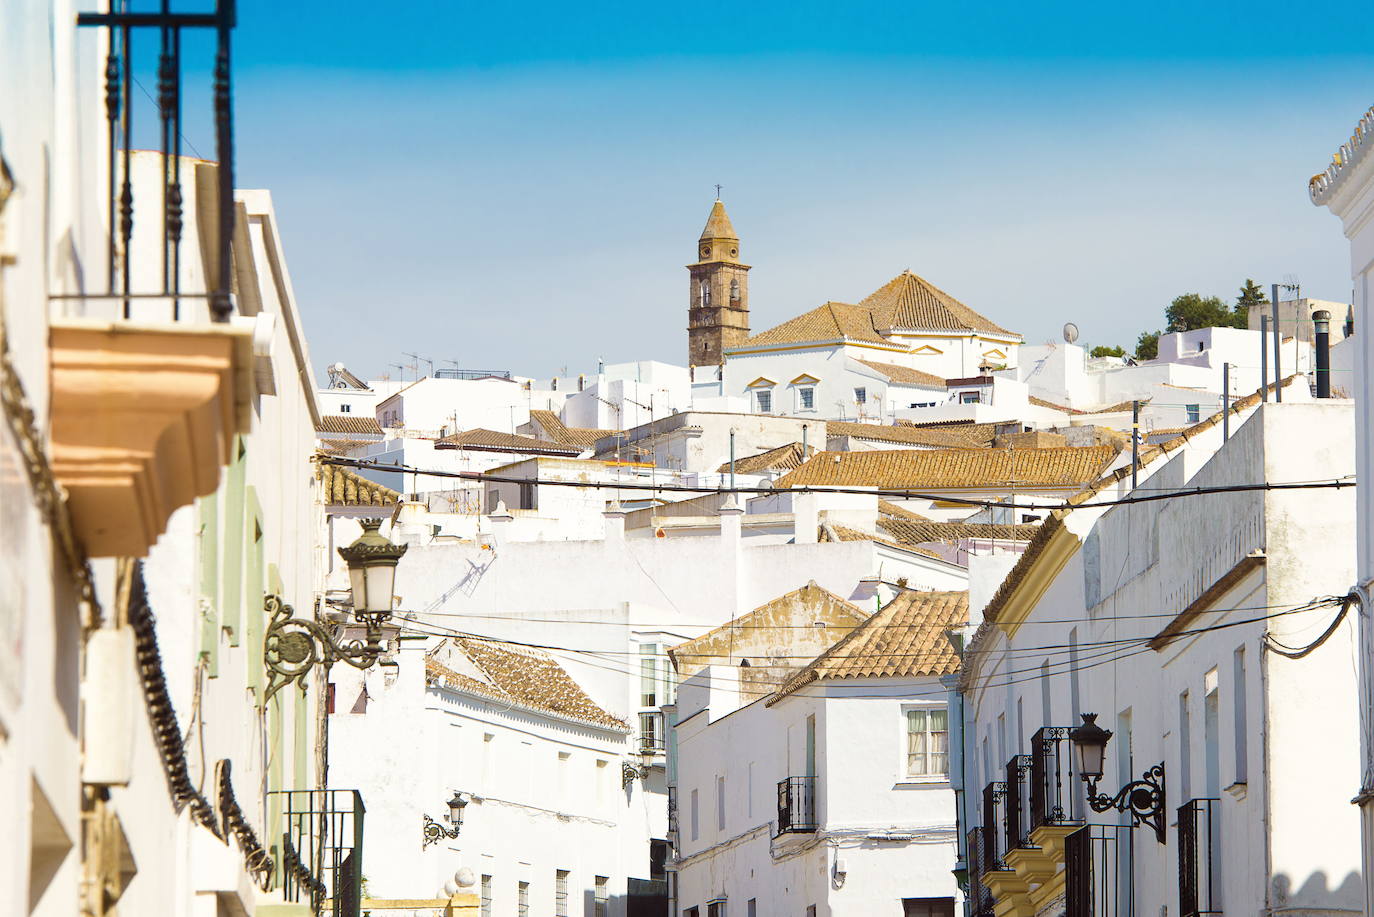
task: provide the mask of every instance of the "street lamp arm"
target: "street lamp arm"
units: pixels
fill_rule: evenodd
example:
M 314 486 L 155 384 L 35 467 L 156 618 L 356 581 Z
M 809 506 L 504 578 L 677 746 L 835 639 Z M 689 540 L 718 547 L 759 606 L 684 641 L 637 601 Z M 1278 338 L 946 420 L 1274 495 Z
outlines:
M 326 671 L 336 662 L 342 661 L 358 669 L 366 669 L 372 666 L 381 654 L 380 627 L 367 623 L 367 640 L 336 641 L 324 626 L 314 620 L 294 617 L 294 610 L 277 595 L 265 596 L 264 609 L 270 618 L 264 638 L 264 660 L 270 677 L 263 702 L 270 700 L 280 689 L 293 682 L 300 684 L 315 664 L 322 663 Z
M 1166 843 L 1166 830 L 1164 821 L 1165 795 L 1165 771 L 1163 762 L 1155 765 L 1142 774 L 1142 778 L 1126 784 L 1113 796 L 1097 792 L 1097 778 L 1089 779 L 1087 790 L 1087 802 L 1092 810 L 1099 813 L 1114 810 L 1131 813 L 1133 824 L 1149 824 L 1154 830 L 1159 843 Z

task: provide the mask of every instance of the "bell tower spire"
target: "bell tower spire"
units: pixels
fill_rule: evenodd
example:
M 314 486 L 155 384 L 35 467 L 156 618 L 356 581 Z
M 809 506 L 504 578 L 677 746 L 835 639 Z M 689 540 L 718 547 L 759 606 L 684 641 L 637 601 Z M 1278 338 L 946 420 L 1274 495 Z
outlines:
M 719 195 L 719 185 L 717 195 L 698 243 L 697 253 L 699 260 L 687 266 L 690 277 L 689 300 L 689 366 L 719 365 L 724 363 L 723 350 L 744 341 L 749 335 L 747 274 L 751 267 L 739 261 L 740 242 Z

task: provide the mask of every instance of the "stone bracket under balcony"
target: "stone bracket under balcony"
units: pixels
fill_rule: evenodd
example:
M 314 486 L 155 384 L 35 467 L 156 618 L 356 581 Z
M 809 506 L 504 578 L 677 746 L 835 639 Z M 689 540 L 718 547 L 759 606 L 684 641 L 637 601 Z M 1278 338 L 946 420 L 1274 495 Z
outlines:
M 982 884 L 992 893 L 995 902 L 994 911 L 997 917 L 1032 917 L 1034 910 L 1029 897 L 1030 886 L 1014 869 L 1007 868 L 987 871 L 981 875 Z
M 51 455 L 54 474 L 65 490 L 76 534 L 90 556 L 143 556 L 161 535 L 172 512 L 217 489 L 221 467 L 229 461 L 235 434 L 249 429 L 254 381 L 253 322 L 242 318 L 225 324 L 113 321 L 82 318 L 54 318 L 50 325 L 51 363 Z

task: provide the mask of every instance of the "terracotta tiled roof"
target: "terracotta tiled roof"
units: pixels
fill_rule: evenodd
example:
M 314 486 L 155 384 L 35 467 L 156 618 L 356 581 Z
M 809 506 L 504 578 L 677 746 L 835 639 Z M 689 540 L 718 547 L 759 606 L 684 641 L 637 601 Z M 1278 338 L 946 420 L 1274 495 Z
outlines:
M 1118 450 L 1108 446 L 1014 450 L 994 449 L 883 450 L 860 452 L 821 452 L 774 484 L 779 489 L 802 485 L 835 486 L 872 486 L 885 490 L 986 488 L 1006 485 L 1021 488 L 1084 485 L 1096 479 Z
M 790 471 L 800 466 L 804 460 L 801 443 L 790 443 L 765 452 L 738 459 L 734 463 L 736 473 L 759 473 L 771 471 Z M 717 473 L 727 473 L 731 470 L 728 460 L 718 468 Z M 815 447 L 807 446 L 806 456 L 814 455 L 816 451 Z
M 1081 411 L 1082 414 L 1090 414 L 1113 413 L 1132 410 L 1133 401 L 1128 400 L 1114 404 L 1089 410 Z M 1150 398 L 1140 399 L 1142 405 L 1149 403 Z
M 860 302 L 860 306 L 872 309 L 880 326 L 887 328 L 922 330 L 982 331 L 1020 337 L 996 324 L 922 278 L 906 270 Z
M 400 493 L 364 478 L 353 470 L 322 462 L 316 462 L 316 478 L 320 485 L 321 502 L 328 505 L 367 506 L 385 507 L 387 511 L 399 501 Z
M 580 447 L 548 442 L 525 436 L 478 428 L 469 430 L 441 438 L 435 444 L 436 448 L 457 448 L 487 451 L 518 452 L 576 456 L 583 451 Z
M 918 522 L 880 516 L 877 523 L 880 528 L 902 545 L 913 545 L 929 543 L 952 543 L 961 539 L 971 539 L 986 540 L 990 539 L 1029 542 L 1040 528 L 1039 524 L 1023 524 L 1001 525 L 960 522 Z
M 857 361 L 885 375 L 890 382 L 900 384 L 914 384 L 942 390 L 946 389 L 946 380 L 940 376 L 909 367 L 888 363 L 864 360 Z
M 440 663 L 434 658 L 438 650 L 431 652 L 426 660 L 426 681 L 456 690 L 486 695 L 507 703 L 617 730 L 626 730 L 626 724 L 597 705 L 556 661 L 543 652 L 498 641 L 475 638 L 451 638 L 451 642 L 475 667 L 484 679 L 462 674 Z
M 552 442 L 589 448 L 593 447 L 597 439 L 613 434 L 619 431 L 593 428 L 576 428 L 566 426 L 554 411 L 546 410 L 530 410 L 530 418 L 541 427 Z
M 958 671 L 959 659 L 945 635 L 951 629 L 965 625 L 968 620 L 968 592 L 929 592 L 905 591 L 860 626 L 787 680 L 767 702 L 769 706 L 820 679 L 939 676 Z
M 357 449 L 375 445 L 375 441 L 369 441 L 331 438 L 327 439 L 321 438 L 318 444 L 319 451 L 329 454 L 342 455 L 349 453 Z
M 1082 410 L 1059 404 L 1034 396 L 1028 396 L 1028 401 L 1030 404 L 1063 412 L 1071 414 L 1080 414 L 1084 413 Z
M 737 347 L 749 347 L 754 345 L 847 340 L 888 345 L 892 344 L 877 331 L 872 310 L 849 304 L 828 302 L 821 306 L 749 338 Z
M 319 434 L 371 434 L 379 436 L 383 435 L 383 430 L 374 416 L 360 415 L 323 415 L 316 429 Z
M 929 518 L 890 501 L 879 499 L 878 504 L 879 513 L 901 519 L 922 522 L 932 522 Z
M 844 421 L 827 421 L 826 428 L 827 437 L 845 436 L 865 440 L 949 448 L 971 448 L 990 445 L 994 437 L 995 424 L 968 425 L 957 428 L 924 428 L 902 425 L 869 424 Z
M 885 538 L 881 535 L 867 532 L 828 522 L 818 527 L 818 543 L 869 541 L 943 560 L 939 553 L 933 550 Z

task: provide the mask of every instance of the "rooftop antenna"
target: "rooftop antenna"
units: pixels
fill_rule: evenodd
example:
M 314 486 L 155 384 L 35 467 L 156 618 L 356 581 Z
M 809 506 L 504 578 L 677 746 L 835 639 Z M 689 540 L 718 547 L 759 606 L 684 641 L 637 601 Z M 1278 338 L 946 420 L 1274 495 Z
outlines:
M 400 381 L 404 384 L 404 371 L 405 367 L 401 364 L 395 363 L 388 363 L 387 366 L 390 367 L 395 368 L 401 371 L 401 377 Z
M 434 365 L 433 361 L 413 353 L 405 352 L 403 355 L 410 357 L 415 361 L 412 368 L 414 368 L 418 377 L 418 363 L 422 361 L 429 365 L 429 375 L 433 376 Z

